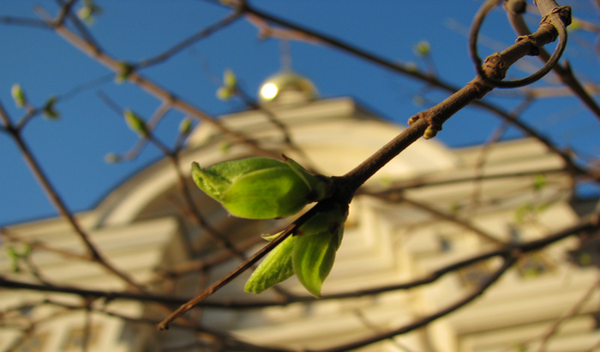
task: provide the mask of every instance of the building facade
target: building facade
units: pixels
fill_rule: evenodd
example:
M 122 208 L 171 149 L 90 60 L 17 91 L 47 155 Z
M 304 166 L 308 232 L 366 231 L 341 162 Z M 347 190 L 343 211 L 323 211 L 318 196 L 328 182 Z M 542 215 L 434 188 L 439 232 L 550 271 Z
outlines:
M 392 286 L 423 278 L 441 268 L 498 247 L 500 242 L 513 243 L 535 240 L 576 224 L 584 214 L 583 206 L 574 206 L 570 178 L 564 171 L 563 161 L 535 140 L 523 139 L 451 150 L 435 140 L 419 140 L 370 179 L 352 201 L 344 238 L 332 272 L 323 287 L 324 296 Z M 581 300 L 581 308 L 547 340 L 546 351 L 591 351 L 600 339 L 597 323 L 599 295 L 593 288 L 599 276 L 595 266 L 575 266 L 567 260 L 568 253 L 578 248 L 579 240 L 572 236 L 541 251 L 526 254 L 485 293 L 465 307 L 411 332 L 362 347 L 360 351 L 469 352 L 536 351 L 552 325 Z M 193 270 L 193 264 L 210 261 L 224 252 L 203 229 L 181 213 L 183 202 L 178 189 L 178 174 L 169 162 L 160 160 L 114 189 L 95 209 L 77 215 L 77 220 L 112 264 L 161 294 L 190 297 L 240 263 L 235 257 L 211 266 L 209 270 Z M 498 257 L 453 271 L 428 284 L 405 290 L 382 289 L 380 293 L 251 309 L 206 308 L 190 316 L 209 330 L 223 332 L 251 344 L 297 350 L 318 350 L 346 344 L 393 330 L 450 306 L 475 290 L 502 262 Z M 310 81 L 289 71 L 270 78 L 263 86 L 263 108 L 221 117 L 224 126 L 260 143 L 263 148 L 283 153 L 309 168 L 325 175 L 343 175 L 403 130 L 383 120 L 349 98 L 316 99 L 316 90 Z M 91 313 L 74 308 L 86 300 L 77 295 L 4 289 L 0 293 L 4 324 L 0 329 L 0 351 L 80 351 L 87 335 L 87 351 L 202 351 L 212 349 L 202 344 L 202 332 L 176 327 L 167 332 L 157 332 L 150 322 L 161 318 L 169 311 L 163 305 L 127 300 L 93 300 Z M 31 267 L 19 260 L 19 272 L 13 272 L 15 261 L 8 255 L 0 255 L 0 272 L 3 277 L 109 291 L 127 290 L 127 286 L 95 264 L 37 248 L 29 257 Z M 188 181 L 194 201 L 213 228 L 249 255 L 265 244 L 259 235 L 282 227 L 288 220 L 254 221 L 234 218 Z M 186 176 L 192 161 L 205 165 L 257 155 L 247 144 L 235 144 L 210 126 L 202 125 L 195 131 L 179 161 Z M 83 254 L 83 249 L 69 225 L 59 218 L 14 225 L 8 228 L 2 246 L 22 253 L 23 241 L 44 243 L 56 249 Z M 272 289 L 257 297 L 243 292 L 246 274 L 209 299 L 215 301 L 277 300 L 280 296 Z M 296 296 L 308 295 L 294 277 L 279 286 Z M 244 350 L 225 346 L 224 350 Z

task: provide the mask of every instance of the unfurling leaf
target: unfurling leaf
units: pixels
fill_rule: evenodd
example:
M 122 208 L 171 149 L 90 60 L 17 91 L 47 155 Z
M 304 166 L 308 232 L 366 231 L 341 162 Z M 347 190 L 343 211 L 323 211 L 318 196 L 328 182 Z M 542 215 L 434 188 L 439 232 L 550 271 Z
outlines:
M 133 131 L 137 133 L 140 137 L 144 138 L 148 136 L 148 130 L 146 124 L 143 119 L 127 108 L 124 112 L 124 117 L 129 128 Z
M 275 248 L 267 257 L 251 277 L 246 285 L 246 292 L 259 293 L 273 285 L 283 281 L 295 274 L 306 289 L 315 296 L 320 297 L 321 287 L 331 270 L 335 259 L 336 252 L 340 246 L 343 234 L 343 226 L 347 216 L 347 206 L 339 204 L 334 204 L 327 209 L 317 213 L 306 222 L 298 229 L 293 237 L 287 239 Z M 276 238 L 280 233 L 272 235 L 263 235 L 262 237 L 270 241 Z
M 275 285 L 290 278 L 293 274 L 292 257 L 292 253 L 297 237 L 289 236 L 269 253 L 253 273 L 246 283 L 244 290 L 250 293 L 258 294 Z
M 244 218 L 255 219 L 267 219 L 287 217 L 295 214 L 309 203 L 323 199 L 329 191 L 329 184 L 328 179 L 314 176 L 307 172 L 294 162 L 290 160 L 283 162 L 274 159 L 264 158 L 249 158 L 240 160 L 230 161 L 214 165 L 206 169 L 201 168 L 197 163 L 192 163 L 192 176 L 198 187 L 211 197 L 219 202 L 233 215 Z
M 336 252 L 340 245 L 343 232 L 343 227 L 333 233 L 327 232 L 311 236 L 299 236 L 293 251 L 293 268 L 294 272 L 304 287 L 313 295 L 317 297 L 321 296 L 321 288 L 324 281 L 327 277 L 332 269 L 335 258 Z

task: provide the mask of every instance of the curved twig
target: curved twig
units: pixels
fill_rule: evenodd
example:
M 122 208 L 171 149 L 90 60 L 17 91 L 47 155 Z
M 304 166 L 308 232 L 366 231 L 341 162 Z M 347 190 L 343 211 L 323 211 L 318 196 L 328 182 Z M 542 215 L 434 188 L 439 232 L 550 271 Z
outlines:
M 487 0 L 482 6 L 476 15 L 471 30 L 469 38 L 469 51 L 478 75 L 488 84 L 492 85 L 499 88 L 513 88 L 525 86 L 533 83 L 545 76 L 557 64 L 563 53 L 566 47 L 567 39 L 567 35 L 566 26 L 571 22 L 570 7 L 557 7 L 553 9 L 552 13 L 544 17 L 542 21 L 542 25 L 549 24 L 553 26 L 557 32 L 559 37 L 559 41 L 554 53 L 541 69 L 529 76 L 524 78 L 510 81 L 506 81 L 500 80 L 505 77 L 491 77 L 484 70 L 481 59 L 478 55 L 477 42 L 479 31 L 484 19 L 491 10 L 498 5 L 501 0 Z M 532 50 L 530 55 L 538 55 L 540 46 L 529 36 L 519 36 L 516 41 L 528 40 L 532 41 Z
M 570 88 L 571 92 L 576 95 L 585 106 L 600 119 L 600 107 L 587 91 L 592 92 L 594 91 L 590 89 L 586 90 L 574 74 L 568 61 L 565 61 L 563 65 L 559 63 L 553 66 L 553 70 L 561 81 Z M 507 15 L 513 28 L 518 35 L 525 36 L 529 35 L 531 32 L 525 22 L 521 13 L 515 13 L 507 10 Z M 550 58 L 550 56 L 544 48 L 539 48 L 539 59 L 546 63 Z

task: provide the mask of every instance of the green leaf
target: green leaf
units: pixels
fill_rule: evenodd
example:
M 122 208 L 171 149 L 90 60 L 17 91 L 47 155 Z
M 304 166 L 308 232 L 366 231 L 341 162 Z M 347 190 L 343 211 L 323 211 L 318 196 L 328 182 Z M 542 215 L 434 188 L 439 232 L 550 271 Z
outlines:
M 292 257 L 293 249 L 297 240 L 297 237 L 290 236 L 273 249 L 265 258 L 249 278 L 244 288 L 246 292 L 258 294 L 275 285 L 290 278 L 293 274 Z
M 332 234 L 328 232 L 312 236 L 297 236 L 297 240 L 293 250 L 292 261 L 294 272 L 304 287 L 314 296 L 320 297 L 322 284 L 329 274 L 333 266 L 335 258 L 336 252 L 340 245 L 343 229 L 341 228 Z

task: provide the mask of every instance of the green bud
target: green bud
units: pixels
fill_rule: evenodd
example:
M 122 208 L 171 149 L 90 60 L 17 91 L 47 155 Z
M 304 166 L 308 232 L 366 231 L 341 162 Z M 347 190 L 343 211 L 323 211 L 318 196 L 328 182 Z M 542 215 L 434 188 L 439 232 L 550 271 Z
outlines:
M 225 69 L 223 81 L 224 83 L 224 87 L 229 88 L 235 88 L 235 87 L 237 83 L 237 79 L 235 75 L 232 70 L 228 69 L 226 71 Z
M 25 106 L 26 104 L 26 100 L 25 95 L 20 85 L 15 83 L 12 87 L 11 89 L 11 93 L 17 107 L 20 108 Z
M 271 252 L 247 282 L 245 291 L 253 293 L 259 293 L 272 286 L 289 278 L 292 274 L 296 274 L 299 280 L 308 291 L 315 296 L 320 296 L 322 284 L 332 269 L 336 253 L 341 243 L 343 235 L 343 227 L 347 217 L 347 206 L 336 204 L 331 207 L 314 215 L 297 230 L 294 237 L 286 239 Z M 280 233 L 272 235 L 263 235 L 262 237 L 270 241 L 276 238 Z
M 437 134 L 438 130 L 430 126 L 428 126 L 425 131 L 423 135 L 424 138 L 426 139 L 430 139 L 434 138 Z
M 230 88 L 225 87 L 221 87 L 217 90 L 216 94 L 217 98 L 224 101 L 227 101 L 232 97 L 233 93 Z
M 346 220 L 348 214 L 347 211 L 347 206 L 343 206 L 336 204 L 327 209 L 319 212 L 313 216 L 307 221 L 296 231 L 295 235 L 301 237 L 317 235 L 324 233 L 333 233 L 343 226 Z
M 127 80 L 130 75 L 134 72 L 135 68 L 134 66 L 126 62 L 122 62 L 120 63 L 119 64 L 120 68 L 119 72 L 115 78 L 115 82 L 119 84 L 125 82 L 123 81 Z
M 249 293 L 258 294 L 275 285 L 290 278 L 293 274 L 292 255 L 293 249 L 298 237 L 290 236 L 273 249 L 265 258 L 252 274 L 246 283 L 244 290 Z M 274 235 L 278 236 L 279 234 Z
M 77 16 L 88 25 L 92 25 L 94 22 L 94 17 L 102 14 L 102 9 L 91 0 L 84 0 L 83 5 L 77 12 Z
M 190 133 L 191 129 L 191 125 L 192 121 L 190 117 L 185 117 L 180 123 L 179 127 L 179 131 L 182 135 L 186 135 Z
M 114 153 L 110 152 L 105 155 L 104 159 L 106 163 L 111 164 L 116 163 L 120 161 L 120 157 Z
M 327 277 L 332 269 L 336 253 L 340 245 L 343 234 L 343 226 L 332 232 L 326 232 L 310 236 L 299 236 L 297 241 L 294 246 L 292 257 L 293 268 L 294 272 L 304 287 L 313 295 L 317 297 L 321 296 L 321 288 L 324 281 Z
M 149 133 L 146 124 L 143 119 L 127 108 L 124 112 L 124 117 L 129 128 L 143 138 L 147 137 Z
M 201 168 L 197 163 L 192 163 L 192 175 L 195 182 L 201 190 L 214 199 L 218 201 L 233 215 L 244 218 L 257 219 L 266 219 L 287 217 L 295 214 L 309 203 L 323 199 L 329 191 L 329 184 L 325 179 L 314 176 L 309 173 L 291 159 L 285 162 L 267 158 L 250 158 L 220 163 L 206 169 Z
M 408 121 L 408 124 L 411 125 L 418 121 L 420 117 L 417 115 L 413 115 L 415 116 L 410 117 Z
M 45 104 L 43 110 L 43 116 L 49 119 L 57 120 L 61 115 L 56 111 L 55 106 L 56 100 L 57 102 L 57 97 L 55 96 L 51 96 Z
M 429 42 L 424 40 L 415 45 L 414 49 L 415 54 L 421 57 L 429 56 L 431 48 Z

